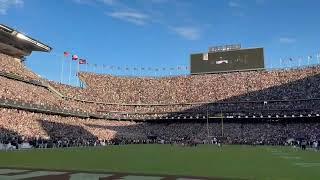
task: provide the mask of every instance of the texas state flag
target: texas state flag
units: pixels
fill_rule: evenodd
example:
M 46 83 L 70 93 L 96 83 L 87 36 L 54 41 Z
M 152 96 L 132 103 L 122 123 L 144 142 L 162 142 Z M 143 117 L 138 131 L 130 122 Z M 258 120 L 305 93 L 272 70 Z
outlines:
M 78 60 L 78 56 L 76 55 L 72 55 L 72 60 Z

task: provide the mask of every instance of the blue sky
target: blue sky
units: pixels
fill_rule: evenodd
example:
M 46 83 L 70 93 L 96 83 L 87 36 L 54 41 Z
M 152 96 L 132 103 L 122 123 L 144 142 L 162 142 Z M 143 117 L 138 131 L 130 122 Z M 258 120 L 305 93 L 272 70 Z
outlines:
M 301 56 L 302 64 L 307 62 L 307 56 L 312 55 L 311 63 L 317 63 L 316 54 L 320 53 L 320 25 L 319 21 L 320 15 L 320 1 L 314 0 L 203 0 L 60 0 L 54 1 L 32 0 L 0 0 L 0 22 L 15 28 L 55 48 L 51 53 L 34 53 L 28 58 L 27 66 L 42 76 L 52 80 L 60 80 L 61 65 L 63 52 L 68 51 L 88 60 L 89 64 L 98 64 L 101 68 L 97 70 L 92 66 L 88 66 L 88 70 L 109 73 L 135 73 L 130 71 L 112 71 L 104 69 L 102 65 L 127 67 L 173 67 L 189 65 L 189 58 L 191 53 L 200 52 L 206 52 L 209 46 L 236 43 L 241 43 L 243 47 L 265 47 L 265 63 L 267 67 L 280 67 L 279 58 L 287 59 L 293 57 L 294 61 L 290 65 L 298 64 L 297 58 Z M 69 66 L 69 61 L 65 60 L 64 65 L 64 82 L 68 82 Z M 72 71 L 76 71 L 76 65 L 72 63 Z M 75 81 L 74 75 L 71 81 Z M 85 70 L 84 65 L 81 70 Z

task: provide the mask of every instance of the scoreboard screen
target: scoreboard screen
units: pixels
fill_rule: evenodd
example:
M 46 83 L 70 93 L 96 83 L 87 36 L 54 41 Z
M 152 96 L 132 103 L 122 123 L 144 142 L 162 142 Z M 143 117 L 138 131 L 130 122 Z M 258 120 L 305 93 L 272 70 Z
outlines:
M 264 53 L 263 48 L 255 48 L 251 49 L 241 49 L 228 51 L 214 52 L 205 53 L 197 54 L 191 54 L 191 74 L 206 73 L 224 72 L 233 71 L 245 70 L 260 69 L 264 69 Z

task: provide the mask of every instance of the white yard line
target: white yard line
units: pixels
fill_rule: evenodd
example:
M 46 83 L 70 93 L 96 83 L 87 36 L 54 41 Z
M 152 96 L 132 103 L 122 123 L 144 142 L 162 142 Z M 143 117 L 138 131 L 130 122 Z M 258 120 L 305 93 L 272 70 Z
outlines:
M 307 167 L 305 168 L 312 167 L 320 167 L 320 162 L 310 162 L 308 163 L 294 163 L 294 165 L 301 167 Z

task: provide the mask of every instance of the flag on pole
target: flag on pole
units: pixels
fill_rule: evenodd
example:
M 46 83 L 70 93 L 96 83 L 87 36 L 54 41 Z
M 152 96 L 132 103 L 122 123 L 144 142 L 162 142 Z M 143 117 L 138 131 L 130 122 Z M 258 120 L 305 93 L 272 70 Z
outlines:
M 71 54 L 69 52 L 65 51 L 64 53 L 64 57 L 67 57 Z
M 312 60 L 312 56 L 308 56 L 308 66 L 310 63 L 311 58 Z
M 76 60 L 74 61 L 78 60 L 78 56 L 76 55 L 72 55 L 72 60 Z
M 320 54 L 317 54 L 317 59 L 319 65 L 320 62 Z
M 79 64 L 86 64 L 86 59 L 79 59 Z

